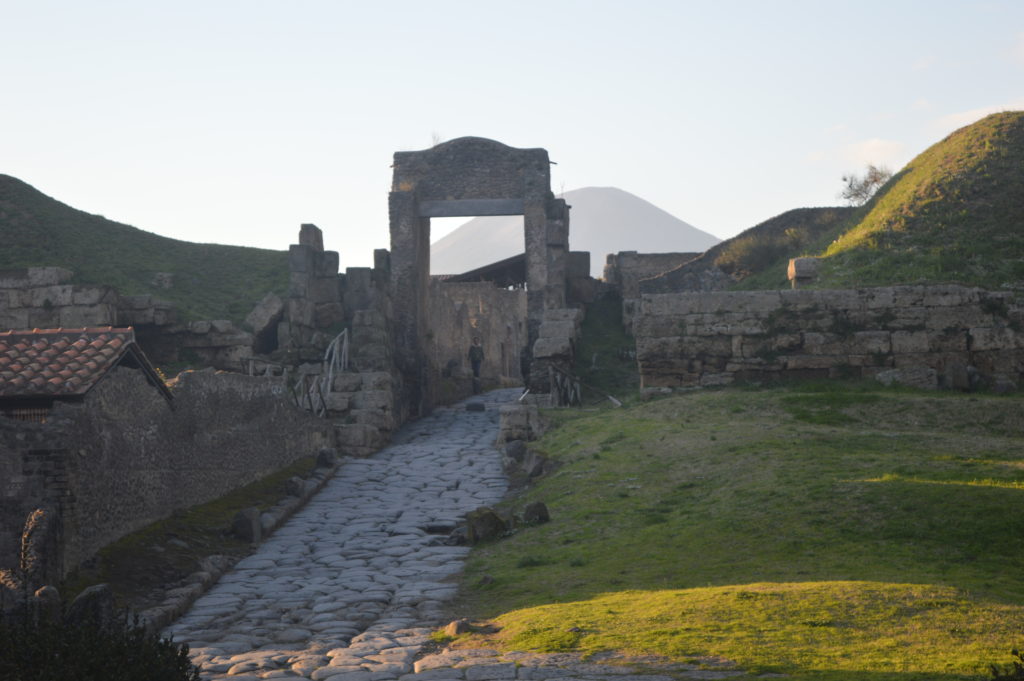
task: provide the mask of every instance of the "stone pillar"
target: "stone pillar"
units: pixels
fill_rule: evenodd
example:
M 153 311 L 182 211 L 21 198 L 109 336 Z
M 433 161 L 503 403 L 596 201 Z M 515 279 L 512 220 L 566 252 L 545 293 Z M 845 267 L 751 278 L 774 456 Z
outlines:
M 390 290 L 393 307 L 393 325 L 392 338 L 395 345 L 395 363 L 403 378 L 404 404 L 408 405 L 411 417 L 422 414 L 427 407 L 425 400 L 429 392 L 426 385 L 426 356 L 420 342 L 427 332 L 426 315 L 429 275 L 429 219 L 419 217 L 416 194 L 411 191 L 392 191 L 389 196 L 391 252 L 390 259 Z

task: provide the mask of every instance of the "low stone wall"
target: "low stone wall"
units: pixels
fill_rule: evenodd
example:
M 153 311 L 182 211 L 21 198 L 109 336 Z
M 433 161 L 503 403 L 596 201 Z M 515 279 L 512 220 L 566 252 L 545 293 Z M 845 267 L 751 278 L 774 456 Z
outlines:
M 641 293 L 641 281 L 661 276 L 698 257 L 700 253 L 638 253 L 634 251 L 627 251 L 607 255 L 603 276 L 605 282 L 618 290 L 623 302 L 623 324 L 627 331 L 632 331 L 633 322 L 639 308 L 639 301 Z
M 0 271 L 0 330 L 42 328 L 75 328 L 112 325 L 116 323 L 118 295 L 110 286 L 74 286 L 69 283 L 73 273 L 65 269 L 53 267 Z
M 31 424 L 0 417 L 0 568 L 16 566 L 18 540 L 27 512 L 46 504 L 59 510 L 64 529 L 63 572 L 67 572 L 116 539 L 181 509 L 205 503 L 278 470 L 333 443 L 332 424 L 294 407 L 281 379 L 193 371 L 179 377 L 173 408 L 134 370 L 118 369 L 97 385 L 80 405 L 58 405 L 46 424 Z
M 969 388 L 980 383 L 997 390 L 1016 389 L 1024 378 L 1024 295 L 952 285 L 887 287 L 852 290 L 795 290 L 658 294 L 644 294 L 635 327 L 638 360 L 643 388 L 710 386 L 727 384 L 737 380 L 762 380 L 786 376 L 811 377 L 863 376 L 927 387 Z

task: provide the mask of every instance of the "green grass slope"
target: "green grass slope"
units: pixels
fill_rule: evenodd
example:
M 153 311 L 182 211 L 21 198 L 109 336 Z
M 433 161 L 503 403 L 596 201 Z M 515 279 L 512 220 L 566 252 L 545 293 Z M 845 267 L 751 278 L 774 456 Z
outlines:
M 620 409 L 556 414 L 562 424 L 533 445 L 563 466 L 509 504 L 513 510 L 539 499 L 550 507 L 551 523 L 519 529 L 515 534 L 472 552 L 457 614 L 495 619 L 502 629 L 492 640 L 473 639 L 465 643 L 512 649 L 661 656 L 676 663 L 734 666 L 752 675 L 773 671 L 791 679 L 860 679 L 864 681 L 984 678 L 986 663 L 1009 661 L 1009 648 L 1024 645 L 1024 457 L 1024 411 L 1021 398 L 927 393 L 836 383 L 755 390 L 704 390 Z
M 40 266 L 59 266 L 75 271 L 75 283 L 108 284 L 127 295 L 148 293 L 177 305 L 185 319 L 228 319 L 240 321 L 267 292 L 285 292 L 288 279 L 287 252 L 242 247 L 192 243 L 163 237 L 77 210 L 49 197 L 16 178 L 0 174 L 0 269 Z M 153 284 L 156 272 L 173 273 L 173 287 L 164 290 Z
M 885 185 L 871 202 L 866 217 L 823 250 L 825 258 L 820 284 L 827 287 L 922 282 L 958 282 L 989 287 L 1024 283 L 1024 111 L 994 114 L 955 132 L 918 156 Z

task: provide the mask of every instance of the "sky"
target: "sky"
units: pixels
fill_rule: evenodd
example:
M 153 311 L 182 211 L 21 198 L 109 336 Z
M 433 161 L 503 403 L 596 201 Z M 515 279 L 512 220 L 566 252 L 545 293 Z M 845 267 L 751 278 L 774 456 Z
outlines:
M 514 147 L 547 148 L 552 162 L 552 189 L 557 192 L 589 186 L 614 186 L 637 195 L 703 230 L 725 239 L 791 208 L 840 204 L 841 177 L 873 163 L 898 169 L 952 131 L 994 111 L 1024 109 L 1024 0 L 749 1 L 625 0 L 408 1 L 360 2 L 341 0 L 154 2 L 0 0 L 0 173 L 12 175 L 71 206 L 162 235 L 190 241 L 286 249 L 305 222 L 322 228 L 326 248 L 339 251 L 342 267 L 371 265 L 373 249 L 389 247 L 387 200 L 393 152 L 429 148 L 435 141 L 467 136 L 489 137 Z M 455 225 L 433 224 L 432 241 Z

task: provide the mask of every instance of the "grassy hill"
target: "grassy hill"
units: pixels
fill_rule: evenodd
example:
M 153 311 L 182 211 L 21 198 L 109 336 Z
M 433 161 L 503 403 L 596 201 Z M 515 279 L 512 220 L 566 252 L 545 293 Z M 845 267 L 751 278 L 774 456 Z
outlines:
M 1024 111 L 993 114 L 948 136 L 918 156 L 884 185 L 864 207 L 796 209 L 775 217 L 717 245 L 685 268 L 717 267 L 737 280 L 735 289 L 766 289 L 787 287 L 786 269 L 789 258 L 808 255 L 823 257 L 818 287 L 836 288 L 911 283 L 959 283 L 995 288 L 1005 285 L 1024 285 L 1024 155 Z
M 822 250 L 825 260 L 820 282 L 825 286 L 932 281 L 969 283 L 995 288 L 1009 282 L 1024 284 L 1024 111 L 994 114 L 957 131 L 916 157 L 879 191 L 862 220 Z
M 514 511 L 533 501 L 545 501 L 553 520 L 473 550 L 456 615 L 490 619 L 502 629 L 495 635 L 474 635 L 456 645 L 587 653 L 611 651 L 640 658 L 739 668 L 751 676 L 771 671 L 787 678 L 871 681 L 981 679 L 987 663 L 1010 661 L 1009 648 L 1024 645 L 1024 547 L 1019 540 L 1024 528 L 1024 408 L 1019 397 L 924 393 L 843 382 L 758 389 L 703 390 L 616 410 L 555 412 L 561 424 L 532 446 L 561 463 L 559 470 L 506 504 Z
M 0 269 L 40 266 L 59 266 L 75 271 L 75 283 L 110 284 L 123 294 L 149 293 L 176 304 L 186 319 L 229 319 L 240 321 L 268 291 L 285 292 L 288 279 L 287 252 L 242 247 L 191 243 L 163 237 L 71 208 L 13 177 L 0 174 Z M 173 285 L 165 290 L 153 283 L 157 272 L 173 273 Z

